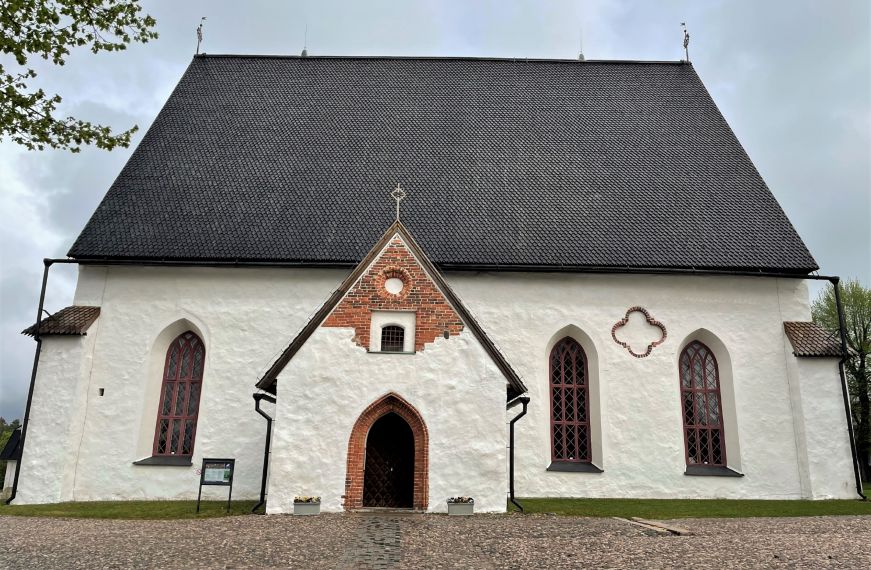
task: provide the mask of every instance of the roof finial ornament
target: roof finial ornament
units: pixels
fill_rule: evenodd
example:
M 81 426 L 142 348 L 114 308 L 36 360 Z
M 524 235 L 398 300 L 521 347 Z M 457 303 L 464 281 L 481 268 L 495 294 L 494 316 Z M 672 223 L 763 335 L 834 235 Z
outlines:
M 307 57 L 307 22 L 305 25 L 304 40 L 304 44 L 303 49 L 301 53 L 301 57 Z
M 686 62 L 689 63 L 688 47 L 690 38 L 690 36 L 687 30 L 686 23 L 682 21 L 681 25 L 683 29 L 684 33 L 683 44 L 685 51 Z
M 403 189 L 399 183 L 397 183 L 396 188 L 392 189 L 391 196 L 396 202 L 396 221 L 400 221 L 400 202 L 407 197 L 407 192 Z
M 203 39 L 203 32 L 202 30 L 204 21 L 206 21 L 207 17 L 201 17 L 200 23 L 196 30 L 197 39 L 197 43 L 196 54 L 199 55 L 200 51 L 200 45 Z

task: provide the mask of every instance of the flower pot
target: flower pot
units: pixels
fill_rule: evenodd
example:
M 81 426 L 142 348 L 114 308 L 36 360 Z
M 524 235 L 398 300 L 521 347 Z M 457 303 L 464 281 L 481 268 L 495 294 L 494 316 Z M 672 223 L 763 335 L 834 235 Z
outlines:
M 316 503 L 294 502 L 294 508 L 293 515 L 315 515 L 319 514 L 320 510 L 320 502 Z
M 448 515 L 453 516 L 463 516 L 472 515 L 474 512 L 474 503 L 448 503 Z

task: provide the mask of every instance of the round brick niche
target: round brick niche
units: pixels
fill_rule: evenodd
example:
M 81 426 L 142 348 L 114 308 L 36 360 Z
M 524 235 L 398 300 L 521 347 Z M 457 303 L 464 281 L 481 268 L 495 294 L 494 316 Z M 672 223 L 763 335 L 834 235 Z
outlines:
M 403 299 L 408 295 L 410 288 L 410 277 L 407 271 L 400 267 L 392 266 L 384 269 L 378 274 L 375 285 L 379 294 L 385 297 L 395 299 Z
M 404 283 L 401 278 L 392 277 L 385 280 L 385 284 L 384 286 L 388 293 L 395 295 L 400 294 L 404 287 Z

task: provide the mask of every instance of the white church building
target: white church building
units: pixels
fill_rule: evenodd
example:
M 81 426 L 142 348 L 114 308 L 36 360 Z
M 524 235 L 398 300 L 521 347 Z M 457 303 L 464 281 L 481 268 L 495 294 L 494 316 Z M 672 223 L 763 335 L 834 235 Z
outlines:
M 235 458 L 234 499 L 265 497 L 267 513 L 291 513 L 295 495 L 320 495 L 324 512 L 383 507 L 441 512 L 450 496 L 472 496 L 477 512 L 505 512 L 510 490 L 518 497 L 845 499 L 857 497 L 857 480 L 839 361 L 841 340 L 810 322 L 807 280 L 818 267 L 689 63 L 397 57 L 285 57 L 198 55 L 67 255 L 80 268 L 74 303 L 26 330 L 40 345 L 13 503 L 139 499 L 195 499 L 202 458 Z

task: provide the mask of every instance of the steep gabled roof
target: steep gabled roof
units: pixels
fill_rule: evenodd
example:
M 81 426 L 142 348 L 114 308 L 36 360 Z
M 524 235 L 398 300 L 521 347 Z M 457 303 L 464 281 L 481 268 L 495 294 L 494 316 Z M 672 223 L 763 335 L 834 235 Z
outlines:
M 545 268 L 621 267 L 689 269 L 732 269 L 806 273 L 818 267 L 724 119 L 691 65 L 678 62 L 621 62 L 463 58 L 195 56 L 179 84 L 69 252 L 76 259 L 240 260 L 354 266 L 393 216 L 383 195 L 399 181 L 411 191 L 403 207 L 403 220 L 438 267 Z
M 510 400 L 528 391 L 523 382 L 488 336 L 442 277 L 440 273 L 401 222 L 397 220 L 388 229 L 373 247 L 310 320 L 257 383 L 257 388 L 276 393 L 276 378 L 313 333 L 319 327 L 375 260 L 394 236 L 398 234 L 446 299 L 488 354 L 506 378 L 508 385 L 508 399 Z

